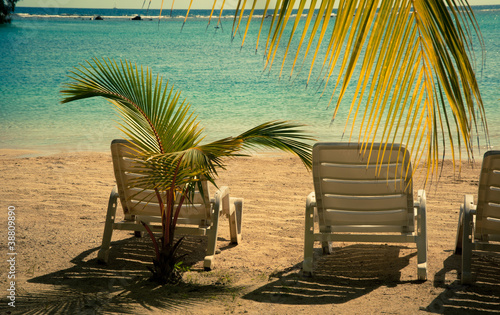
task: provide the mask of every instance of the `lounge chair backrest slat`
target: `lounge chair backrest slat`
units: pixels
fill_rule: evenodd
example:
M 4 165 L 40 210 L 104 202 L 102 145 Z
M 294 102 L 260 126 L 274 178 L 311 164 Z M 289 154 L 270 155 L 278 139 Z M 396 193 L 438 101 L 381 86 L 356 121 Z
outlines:
M 320 183 L 321 187 L 321 191 L 328 192 L 334 195 L 351 195 L 358 196 L 363 195 L 372 196 L 385 195 L 383 196 L 399 195 L 403 194 L 405 189 L 405 179 L 391 179 L 381 183 L 381 179 L 375 180 L 340 180 L 332 178 L 324 177 Z
M 141 187 L 134 187 L 134 181 L 137 177 L 144 176 L 140 173 L 146 169 L 139 163 L 135 162 L 137 152 L 133 149 L 133 145 L 125 140 L 114 140 L 111 145 L 111 149 L 114 169 L 116 179 L 121 203 L 126 215 L 140 215 L 159 216 L 160 212 L 157 198 L 154 190 L 146 190 Z M 194 224 L 198 224 L 203 220 L 207 225 L 210 221 L 210 209 L 208 183 L 202 180 L 201 185 L 204 193 L 202 195 L 198 189 L 189 201 L 185 200 L 179 216 Z
M 200 225 L 199 207 L 187 206 L 183 206 L 180 214 L 180 218 L 184 219 L 184 221 L 189 220 L 191 224 Z M 139 208 L 142 210 L 139 212 L 135 212 L 134 215 L 151 216 L 159 216 L 159 205 L 155 203 L 138 203 L 135 208 Z M 205 221 L 208 222 L 210 221 Z
M 401 194 L 388 196 L 370 196 L 366 197 L 361 195 L 353 196 L 350 193 L 349 196 L 341 195 L 324 195 L 322 201 L 322 207 L 326 210 L 339 210 L 362 211 L 366 211 L 369 207 L 369 211 L 373 212 L 390 210 L 403 209 L 407 210 L 407 204 L 405 196 Z
M 158 201 L 155 192 L 151 190 L 144 190 L 140 188 L 130 188 L 130 192 L 129 193 L 132 197 L 133 200 L 143 201 L 157 203 Z M 202 196 L 200 192 L 196 190 L 194 196 L 192 196 L 190 202 L 185 202 L 185 204 L 204 204 L 205 202 L 204 196 Z
M 321 163 L 319 166 L 319 171 L 324 177 L 329 178 L 352 180 L 364 180 L 386 178 L 395 179 L 400 179 L 401 172 L 400 163 L 396 163 L 380 165 L 372 164 L 363 166 L 367 167 L 360 167 L 358 165 L 327 163 Z
M 383 149 L 383 145 L 375 143 L 372 148 L 370 144 L 365 148 L 357 144 L 339 143 L 317 143 L 316 146 L 324 148 L 317 150 L 316 158 L 321 161 L 349 165 L 367 165 L 367 161 L 373 165 L 374 160 L 382 162 L 381 164 L 394 163 L 400 163 L 403 161 L 405 150 L 399 152 L 400 145 L 398 144 L 393 145 L 389 144 Z M 332 155 L 330 150 L 335 150 L 336 154 Z
M 320 228 L 347 230 L 351 227 L 353 231 L 363 227 L 368 231 L 372 229 L 378 231 L 414 231 L 413 189 L 411 179 L 412 173 L 408 150 L 399 145 L 374 144 L 370 155 L 370 143 L 365 153 L 361 152 L 359 144 L 333 143 L 317 143 L 313 149 L 313 175 Z
M 365 223 L 369 223 L 372 225 L 397 225 L 401 226 L 407 224 L 408 217 L 406 209 L 395 209 L 397 210 L 373 211 L 348 211 L 344 210 L 330 211 L 326 211 L 325 216 L 326 216 L 325 220 L 334 222 L 338 225 L 352 225 L 352 222 L 359 222 L 361 218 Z

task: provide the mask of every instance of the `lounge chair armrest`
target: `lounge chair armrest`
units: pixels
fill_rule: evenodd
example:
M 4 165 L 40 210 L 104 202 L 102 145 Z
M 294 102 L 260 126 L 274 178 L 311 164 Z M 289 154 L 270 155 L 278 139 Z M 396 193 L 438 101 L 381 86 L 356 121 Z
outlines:
M 477 207 L 474 203 L 474 199 L 472 195 L 464 195 L 464 203 L 460 205 L 460 210 L 459 214 L 457 232 L 456 236 L 455 249 L 454 253 L 461 256 L 462 252 L 464 235 L 464 224 L 468 224 L 469 226 L 467 229 L 470 234 L 470 226 L 473 219 L 473 215 L 475 215 Z
M 426 209 L 426 195 L 425 190 L 418 190 L 417 197 L 416 201 L 414 201 L 414 207 L 417 211 L 418 212 L 427 210 Z
M 417 226 L 417 231 L 419 235 L 426 234 L 426 200 L 426 195 L 425 190 L 418 190 L 417 197 L 416 201 L 414 201 L 414 214 Z
M 109 197 L 108 204 L 108 209 L 112 208 L 113 207 L 115 212 L 116 212 L 117 202 L 119 198 L 118 187 L 115 185 L 112 189 L 112 190 Z
M 118 188 L 117 185 L 114 185 L 110 194 L 110 199 L 113 198 L 113 199 L 117 199 L 119 196 L 118 192 Z
M 474 203 L 474 199 L 473 195 L 464 195 L 463 214 L 464 224 L 466 224 L 471 228 L 472 228 L 473 218 L 476 213 L 477 209 L 477 205 L 475 204 Z M 473 233 L 472 229 L 470 232 Z
M 317 204 L 316 203 L 315 192 L 311 192 L 307 197 L 306 204 L 306 208 L 309 209 L 311 207 L 316 207 Z
M 230 198 L 230 189 L 226 186 L 222 186 L 216 193 L 214 197 L 214 212 L 217 216 L 221 213 L 227 216 L 229 220 L 230 233 L 231 243 L 235 244 L 239 244 L 241 241 L 241 232 L 242 226 L 241 221 L 242 217 L 243 199 L 241 198 Z
M 459 220 L 459 229 L 457 233 L 457 243 L 455 253 L 462 254 L 462 265 L 461 284 L 468 284 L 472 282 L 471 265 L 471 261 L 473 246 L 474 227 L 473 222 L 477 207 L 474 203 L 474 199 L 472 195 L 464 195 L 464 203 L 461 207 L 461 212 Z
M 470 214 L 474 215 L 476 214 L 477 206 L 478 205 L 474 204 L 474 200 L 473 195 L 465 195 L 464 198 L 464 211 L 468 211 Z
M 229 195 L 230 191 L 228 186 L 223 186 L 219 188 L 215 194 L 213 199 L 222 198 Z
M 417 198 L 415 199 L 413 204 L 414 210 L 414 219 L 418 221 L 416 222 L 422 221 L 419 219 L 423 218 L 425 221 L 426 213 L 426 195 L 425 190 L 418 190 L 417 194 Z
M 214 210 L 217 211 L 222 211 L 223 214 L 228 215 L 229 215 L 230 197 L 229 195 L 230 193 L 229 187 L 225 186 L 219 188 L 219 190 L 215 193 L 214 198 Z

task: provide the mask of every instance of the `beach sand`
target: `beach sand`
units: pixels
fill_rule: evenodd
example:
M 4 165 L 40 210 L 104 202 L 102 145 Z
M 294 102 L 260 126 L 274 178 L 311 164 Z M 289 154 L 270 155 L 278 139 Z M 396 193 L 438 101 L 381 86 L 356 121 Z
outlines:
M 97 265 L 96 257 L 101 241 L 109 194 L 114 184 L 110 153 L 68 153 L 56 155 L 33 157 L 33 152 L 2 150 L 0 154 L 0 171 L 2 183 L 0 187 L 3 262 L 0 270 L 2 289 L 0 313 L 21 313 L 58 311 L 63 314 L 128 313 L 146 314 L 151 313 L 215 314 L 232 313 L 267 314 L 301 314 L 364 313 L 414 314 L 419 312 L 452 313 L 500 312 L 500 256 L 475 254 L 472 266 L 478 280 L 471 286 L 462 286 L 459 281 L 460 257 L 453 254 L 459 209 L 464 193 L 476 196 L 480 164 L 464 164 L 461 174 L 454 174 L 450 161 L 446 162 L 439 182 L 426 187 L 429 247 L 428 256 L 429 280 L 424 282 L 417 281 L 416 248 L 414 244 L 369 244 L 335 243 L 333 255 L 320 256 L 320 245 L 316 244 L 314 278 L 302 278 L 300 272 L 303 256 L 304 212 L 306 196 L 312 191 L 312 176 L 296 158 L 278 154 L 264 154 L 227 160 L 228 169 L 220 172 L 218 186 L 230 186 L 232 196 L 244 198 L 243 239 L 239 246 L 230 245 L 228 220 L 224 217 L 220 222 L 218 245 L 220 253 L 216 255 L 214 271 L 202 272 L 205 239 L 193 237 L 185 239 L 183 250 L 187 255 L 184 260 L 190 268 L 179 285 L 159 287 L 147 281 L 153 252 L 149 237 L 136 238 L 128 231 L 114 231 L 109 265 Z M 7 208 L 15 206 L 16 258 L 15 271 L 16 309 L 8 307 L 5 292 L 10 285 L 7 249 Z M 414 183 L 415 192 L 423 186 L 422 175 Z

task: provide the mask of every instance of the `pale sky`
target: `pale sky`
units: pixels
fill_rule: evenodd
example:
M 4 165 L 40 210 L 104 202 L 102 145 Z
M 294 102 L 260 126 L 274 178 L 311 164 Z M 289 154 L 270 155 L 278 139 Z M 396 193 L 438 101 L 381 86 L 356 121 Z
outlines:
M 73 0 L 20 0 L 17 4 L 17 6 L 31 7 L 48 7 L 83 8 L 111 8 L 116 7 L 122 9 L 134 9 L 141 8 L 144 2 L 144 0 Z M 211 9 L 213 2 L 212 0 L 193 0 L 192 9 Z M 469 0 L 469 5 L 500 5 L 500 0 Z M 174 9 L 187 9 L 190 0 L 178 0 L 174 2 Z M 225 8 L 234 8 L 239 0 L 226 0 Z M 151 0 L 151 4 L 150 8 L 154 9 L 160 7 L 162 0 Z M 164 0 L 164 9 L 170 9 L 173 0 Z M 222 0 L 218 0 L 218 3 L 216 7 L 220 7 Z M 147 7 L 150 0 L 146 0 L 145 7 Z M 264 0 L 260 1 L 264 4 Z

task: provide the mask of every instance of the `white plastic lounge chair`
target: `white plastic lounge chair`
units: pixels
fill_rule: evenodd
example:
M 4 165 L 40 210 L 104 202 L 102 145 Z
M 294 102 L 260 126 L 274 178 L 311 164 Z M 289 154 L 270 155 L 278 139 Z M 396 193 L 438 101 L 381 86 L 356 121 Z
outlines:
M 479 179 L 479 184 L 477 205 L 474 204 L 474 200 L 472 195 L 464 195 L 464 205 L 461 205 L 457 232 L 455 254 L 462 254 L 462 264 L 461 283 L 468 284 L 472 282 L 471 264 L 472 250 L 500 252 L 500 151 L 489 151 L 484 154 L 481 171 Z
M 358 144 L 336 143 L 316 143 L 313 147 L 313 176 L 315 192 L 308 195 L 306 206 L 304 257 L 303 270 L 304 276 L 311 276 L 313 269 L 313 249 L 315 240 L 322 242 L 323 253 L 328 254 L 332 251 L 331 241 L 354 242 L 387 242 L 408 243 L 413 242 L 417 244 L 418 280 L 427 280 L 426 196 L 424 190 L 419 190 L 417 202 L 413 202 L 412 172 L 409 152 L 401 145 L 392 145 L 374 144 L 370 157 L 368 151 L 363 155 Z M 319 232 L 314 230 L 314 223 L 316 216 L 319 222 Z
M 130 147 L 130 143 L 125 140 L 113 140 L 111 146 L 112 158 L 117 186 L 113 188 L 109 200 L 103 237 L 101 248 L 98 253 L 98 260 L 107 263 L 110 244 L 114 229 L 136 231 L 136 235 L 145 229 L 141 222 L 146 222 L 153 232 L 161 232 L 161 226 L 160 209 L 154 191 L 144 191 L 140 188 L 130 188 L 130 180 L 138 175 L 133 173 L 134 161 L 133 163 L 134 152 Z M 204 270 L 211 270 L 213 267 L 217 241 L 217 235 L 219 216 L 221 212 L 229 217 L 231 242 L 238 244 L 241 240 L 241 221 L 243 199 L 229 198 L 229 187 L 221 187 L 215 194 L 214 198 L 209 200 L 209 191 L 207 181 L 202 181 L 203 195 L 198 190 L 190 202 L 185 202 L 179 216 L 175 233 L 177 235 L 208 235 L 208 244 L 204 264 Z M 119 197 L 124 213 L 124 220 L 120 222 L 115 222 L 117 203 Z

